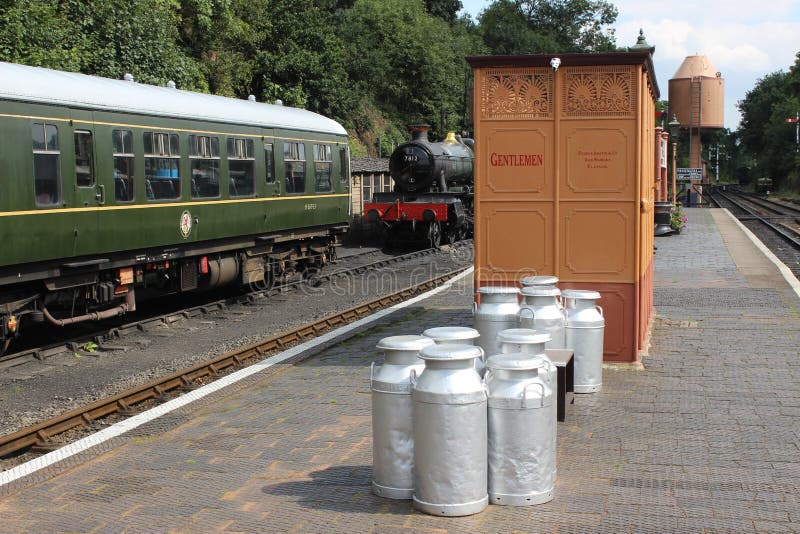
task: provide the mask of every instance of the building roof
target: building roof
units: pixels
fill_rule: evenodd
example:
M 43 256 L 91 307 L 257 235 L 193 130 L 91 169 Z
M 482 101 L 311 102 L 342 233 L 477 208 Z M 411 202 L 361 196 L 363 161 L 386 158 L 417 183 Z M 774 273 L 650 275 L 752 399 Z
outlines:
M 346 130 L 336 121 L 312 112 L 286 106 L 262 103 L 145 84 L 124 80 L 117 80 L 81 74 L 0 62 L 0 99 L 59 105 L 95 110 L 121 112 L 237 124 L 270 128 L 310 131 L 329 134 L 346 135 Z
M 642 65 L 648 77 L 654 98 L 658 98 L 660 94 L 655 74 L 652 55 L 649 49 L 638 49 L 625 52 L 587 53 L 543 54 L 519 55 L 501 55 L 469 56 L 465 59 L 473 69 L 482 68 L 513 67 L 550 67 L 550 60 L 556 57 L 560 59 L 560 66 L 570 67 L 576 66 L 617 65 Z
M 374 173 L 389 173 L 389 158 L 384 158 L 366 157 L 364 158 L 351 158 L 351 174 Z
M 686 57 L 671 79 L 680 79 L 698 77 L 703 77 L 716 78 L 721 77 L 705 55 L 691 55 Z

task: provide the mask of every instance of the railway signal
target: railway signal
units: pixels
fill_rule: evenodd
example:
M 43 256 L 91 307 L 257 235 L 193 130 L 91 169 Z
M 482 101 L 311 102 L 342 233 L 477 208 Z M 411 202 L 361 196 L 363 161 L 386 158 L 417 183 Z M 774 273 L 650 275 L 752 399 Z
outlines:
M 800 111 L 798 111 L 795 118 L 786 118 L 785 121 L 787 123 L 794 123 L 796 130 L 796 152 L 800 152 Z

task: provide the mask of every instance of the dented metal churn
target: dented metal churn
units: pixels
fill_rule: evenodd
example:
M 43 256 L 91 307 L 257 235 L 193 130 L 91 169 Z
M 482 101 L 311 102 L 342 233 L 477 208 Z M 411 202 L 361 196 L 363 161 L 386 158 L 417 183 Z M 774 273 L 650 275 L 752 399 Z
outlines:
M 521 293 L 523 297 L 520 312 L 520 327 L 535 330 L 540 333 L 549 333 L 552 339 L 546 344 L 546 348 L 565 348 L 565 320 L 564 311 L 559 300 L 561 293 L 558 288 L 529 286 L 522 288 Z
M 550 339 L 547 333 L 539 333 L 530 329 L 517 328 L 503 331 L 498 334 L 498 340 L 501 346 L 501 353 L 521 353 L 528 354 L 545 362 L 545 369 L 538 374 L 544 377 L 546 383 L 554 395 L 558 394 L 557 366 L 548 358 L 545 349 L 546 344 Z M 552 438 L 552 450 L 557 451 L 557 405 L 554 401 L 551 405 L 553 427 Z M 553 478 L 555 481 L 557 474 L 557 456 L 554 455 L 552 464 L 553 470 Z
M 376 346 L 384 355 L 384 363 L 376 368 L 374 361 L 370 370 L 370 387 L 372 394 L 373 464 L 372 492 L 376 495 L 392 499 L 411 499 L 413 494 L 413 450 L 414 446 L 412 416 L 413 410 L 411 394 L 412 380 L 424 370 L 424 361 L 418 357 L 420 350 L 435 343 L 424 336 L 404 335 L 384 338 Z
M 566 318 L 566 348 L 574 350 L 574 393 L 590 393 L 599 391 L 602 386 L 602 374 L 604 331 L 605 322 L 602 308 L 595 303 L 601 296 L 598 291 L 568 289 L 564 291 Z
M 414 484 L 413 507 L 421 511 L 437 516 L 462 516 L 481 512 L 488 504 L 487 481 L 487 396 L 485 387 L 474 367 L 474 360 L 483 354 L 479 346 L 435 345 L 422 349 L 420 356 L 425 362 L 425 369 L 412 388 L 414 441 Z
M 550 408 L 555 405 L 553 389 L 547 384 L 544 376 L 547 364 L 545 358 L 527 353 L 512 353 L 491 356 L 487 360 L 486 383 L 489 391 L 488 410 L 488 478 L 490 501 L 494 504 L 519 506 L 538 504 L 550 501 L 553 497 L 555 456 L 556 452 L 553 439 L 555 412 Z
M 500 352 L 500 346 L 497 340 L 497 334 L 501 331 L 519 326 L 519 288 L 507 286 L 487 286 L 478 288 L 477 292 L 480 296 L 480 304 L 474 303 L 473 312 L 475 329 L 480 333 L 480 337 L 476 344 L 482 347 L 487 356 Z

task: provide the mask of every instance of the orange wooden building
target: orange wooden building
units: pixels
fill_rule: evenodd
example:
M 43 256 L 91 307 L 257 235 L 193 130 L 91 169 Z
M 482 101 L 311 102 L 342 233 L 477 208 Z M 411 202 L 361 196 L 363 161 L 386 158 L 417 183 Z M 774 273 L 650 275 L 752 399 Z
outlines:
M 653 217 L 655 154 L 655 102 L 659 95 L 650 51 L 610 53 L 509 56 L 480 56 L 466 58 L 474 70 L 475 180 L 475 286 L 515 283 L 526 274 L 555 275 L 561 279 L 560 287 L 599 290 L 606 320 L 604 361 L 636 362 L 646 342 L 653 310 Z

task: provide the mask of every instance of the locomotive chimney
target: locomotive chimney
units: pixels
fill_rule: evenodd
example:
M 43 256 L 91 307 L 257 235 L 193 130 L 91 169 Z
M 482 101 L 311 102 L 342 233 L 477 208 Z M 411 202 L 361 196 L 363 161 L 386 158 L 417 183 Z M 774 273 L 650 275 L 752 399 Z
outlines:
M 428 141 L 427 132 L 429 130 L 430 126 L 426 124 L 415 124 L 413 125 L 409 125 L 408 127 L 412 134 L 412 140 L 423 140 Z

